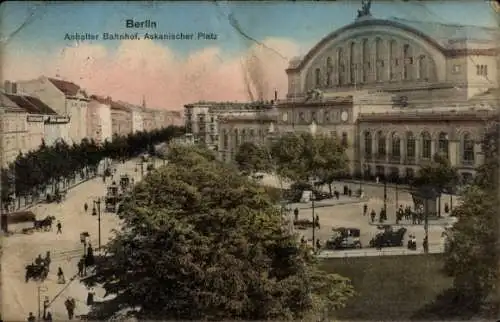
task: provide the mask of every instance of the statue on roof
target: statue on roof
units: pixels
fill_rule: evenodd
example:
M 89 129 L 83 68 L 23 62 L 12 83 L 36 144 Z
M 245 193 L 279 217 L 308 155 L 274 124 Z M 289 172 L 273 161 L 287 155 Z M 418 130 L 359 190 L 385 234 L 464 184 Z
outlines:
M 370 10 L 371 6 L 371 0 L 362 0 L 362 7 L 359 11 L 358 9 L 358 14 L 357 18 L 359 18 L 367 16 L 371 16 Z

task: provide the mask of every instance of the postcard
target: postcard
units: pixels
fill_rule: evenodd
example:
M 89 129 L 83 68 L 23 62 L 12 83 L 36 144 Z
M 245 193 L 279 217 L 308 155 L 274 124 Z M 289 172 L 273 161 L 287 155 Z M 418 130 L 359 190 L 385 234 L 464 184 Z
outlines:
M 345 1 L 324 2 L 256 1 L 131 2 L 77 1 L 64 2 L 12 1 L 0 5 L 0 100 L 1 321 L 109 320 L 131 317 L 141 320 L 427 320 L 498 319 L 498 172 L 497 153 L 500 82 L 499 1 Z

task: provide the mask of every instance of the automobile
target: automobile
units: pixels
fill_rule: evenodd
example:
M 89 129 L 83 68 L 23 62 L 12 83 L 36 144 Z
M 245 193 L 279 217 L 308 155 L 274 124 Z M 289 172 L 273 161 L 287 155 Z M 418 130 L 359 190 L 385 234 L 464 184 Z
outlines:
M 337 228 L 332 228 L 333 235 L 330 239 L 326 241 L 325 248 L 328 249 L 353 249 L 357 248 L 358 249 L 363 248 L 360 239 L 360 229 L 356 228 L 346 227 L 339 227 Z
M 399 228 L 398 230 L 394 230 L 391 225 L 384 225 L 378 227 L 381 228 L 385 231 L 375 234 L 377 235 L 371 239 L 369 243 L 370 247 L 399 247 L 403 246 L 403 242 L 407 229 L 403 227 Z
M 299 202 L 302 198 L 304 191 L 313 191 L 314 200 L 318 201 L 321 200 L 332 198 L 332 195 L 326 192 L 320 190 L 314 187 L 310 183 L 304 182 L 296 182 L 291 185 L 289 189 L 285 193 L 286 199 L 292 202 Z

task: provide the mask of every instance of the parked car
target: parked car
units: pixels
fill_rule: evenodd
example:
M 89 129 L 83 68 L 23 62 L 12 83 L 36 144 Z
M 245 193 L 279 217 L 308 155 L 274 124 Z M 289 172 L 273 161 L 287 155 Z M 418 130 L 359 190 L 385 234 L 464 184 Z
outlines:
M 360 229 L 356 228 L 350 228 L 340 227 L 338 228 L 332 228 L 333 233 L 332 237 L 326 241 L 325 248 L 328 249 L 344 249 L 363 248 L 360 239 Z
M 393 230 L 392 226 L 387 225 L 383 227 L 384 231 L 377 234 L 375 237 L 370 240 L 370 247 L 399 247 L 403 246 L 403 242 L 407 229 L 402 227 L 395 231 Z

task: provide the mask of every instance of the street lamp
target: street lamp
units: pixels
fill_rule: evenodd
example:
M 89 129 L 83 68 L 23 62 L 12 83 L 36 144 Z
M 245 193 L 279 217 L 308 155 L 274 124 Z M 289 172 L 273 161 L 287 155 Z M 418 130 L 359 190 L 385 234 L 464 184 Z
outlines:
M 94 204 L 93 208 L 92 213 L 93 216 L 98 215 L 98 248 L 100 251 L 101 245 L 101 210 L 100 206 L 101 202 L 100 199 L 96 199 L 98 200 L 94 200 Z M 96 204 L 97 206 L 97 214 L 96 211 Z
M 315 188 L 314 181 L 315 177 L 311 177 L 310 179 L 311 181 L 312 191 L 311 195 L 312 219 L 313 226 L 312 231 L 312 245 L 313 253 L 315 250 L 315 233 L 316 223 L 317 225 L 315 218 L 315 205 L 314 186 Z M 315 136 L 317 131 L 317 126 L 315 120 L 313 120 L 310 125 L 309 128 L 310 132 L 312 136 Z

